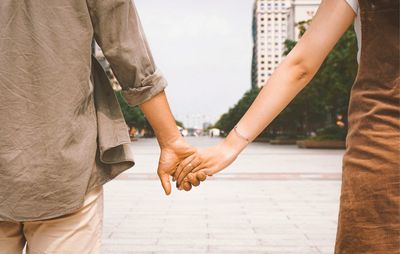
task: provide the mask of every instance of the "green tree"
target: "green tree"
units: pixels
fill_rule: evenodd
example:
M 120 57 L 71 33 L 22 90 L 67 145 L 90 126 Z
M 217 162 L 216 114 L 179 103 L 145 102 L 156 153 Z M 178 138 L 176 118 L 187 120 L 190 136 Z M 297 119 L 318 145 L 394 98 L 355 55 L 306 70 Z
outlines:
M 133 107 L 129 106 L 123 97 L 121 93 L 122 92 L 116 92 L 116 96 L 120 105 L 124 118 L 127 124 L 130 128 L 135 128 L 139 130 L 145 130 L 147 136 L 154 136 L 154 134 L 153 130 L 151 126 L 140 109 L 139 107 Z
M 255 87 L 250 90 L 244 94 L 244 96 L 231 108 L 230 108 L 228 112 L 222 115 L 215 125 L 215 127 L 220 129 L 227 133 L 234 128 L 235 125 L 241 118 L 253 102 L 259 92 L 259 88 Z

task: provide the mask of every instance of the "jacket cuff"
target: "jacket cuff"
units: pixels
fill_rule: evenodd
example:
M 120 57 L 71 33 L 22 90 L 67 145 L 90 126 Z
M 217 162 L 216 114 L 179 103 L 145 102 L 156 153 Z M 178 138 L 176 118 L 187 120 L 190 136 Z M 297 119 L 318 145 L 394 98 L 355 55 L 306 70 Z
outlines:
M 124 98 L 129 105 L 133 107 L 141 104 L 145 102 L 161 92 L 167 87 L 167 82 L 158 68 L 152 75 L 148 76 L 144 79 L 139 87 L 131 88 L 127 90 L 122 90 L 121 92 Z

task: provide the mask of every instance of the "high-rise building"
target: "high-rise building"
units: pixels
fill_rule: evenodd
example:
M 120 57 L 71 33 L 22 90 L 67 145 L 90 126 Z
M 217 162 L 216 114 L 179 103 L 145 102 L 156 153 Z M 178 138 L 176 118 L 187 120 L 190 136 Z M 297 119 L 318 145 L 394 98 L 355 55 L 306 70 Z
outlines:
M 284 49 L 284 42 L 288 39 L 292 40 L 297 39 L 299 32 L 296 25 L 297 23 L 311 19 L 315 13 L 320 3 L 320 0 L 256 0 L 254 7 L 253 32 L 255 28 L 257 30 L 253 33 L 255 46 L 253 54 L 252 83 L 260 87 L 264 85 L 272 74 L 272 73 L 282 60 Z
M 296 25 L 300 22 L 305 21 L 312 19 L 314 15 L 315 15 L 321 1 L 322 0 L 294 0 L 291 5 L 288 20 L 288 39 L 295 40 L 299 39 L 299 30 Z

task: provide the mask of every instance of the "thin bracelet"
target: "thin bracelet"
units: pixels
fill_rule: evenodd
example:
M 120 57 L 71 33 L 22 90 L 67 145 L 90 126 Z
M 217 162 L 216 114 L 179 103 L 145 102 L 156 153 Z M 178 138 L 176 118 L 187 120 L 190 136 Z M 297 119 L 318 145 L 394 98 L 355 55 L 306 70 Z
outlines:
M 237 131 L 238 126 L 236 126 L 235 125 L 234 130 L 238 137 L 242 138 L 243 139 L 247 142 L 250 143 L 251 141 L 247 138 L 239 133 L 238 129 Z

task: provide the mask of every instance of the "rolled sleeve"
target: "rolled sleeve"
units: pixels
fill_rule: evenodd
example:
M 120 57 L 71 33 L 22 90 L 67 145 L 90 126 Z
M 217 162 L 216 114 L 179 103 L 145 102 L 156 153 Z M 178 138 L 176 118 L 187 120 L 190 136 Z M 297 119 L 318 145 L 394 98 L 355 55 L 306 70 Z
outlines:
M 129 105 L 134 106 L 139 105 L 146 101 L 150 99 L 154 96 L 163 91 L 167 85 L 167 82 L 161 73 L 157 68 L 156 71 L 151 75 L 145 77 L 140 86 L 127 89 L 129 90 L 122 90 L 122 94 Z
M 138 105 L 150 99 L 157 94 L 163 91 L 167 85 L 166 80 L 156 66 L 143 31 L 141 23 L 134 4 L 131 0 L 115 0 L 111 1 L 97 0 L 87 0 L 88 6 L 92 21 L 96 41 L 102 50 L 122 89 L 122 94 L 129 105 L 134 106 Z

